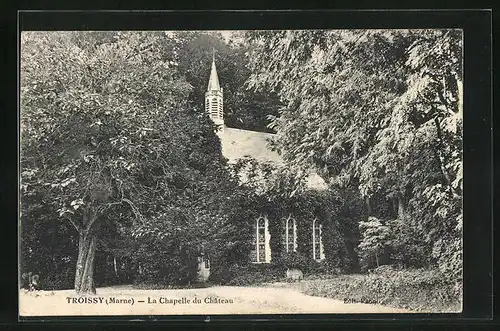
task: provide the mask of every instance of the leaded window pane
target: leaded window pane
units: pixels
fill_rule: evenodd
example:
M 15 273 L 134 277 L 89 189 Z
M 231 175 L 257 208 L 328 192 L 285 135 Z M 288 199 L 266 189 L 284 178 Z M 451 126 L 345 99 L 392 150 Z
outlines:
M 251 250 L 251 262 L 258 262 L 257 259 L 257 253 L 256 249 L 252 249 L 254 250 Z
M 314 238 L 313 244 L 314 258 L 318 260 L 321 259 L 321 224 L 315 221 L 313 224 Z
M 259 247 L 259 262 L 264 262 L 265 260 L 265 246 L 264 244 L 260 244 Z
M 258 242 L 261 243 L 265 242 L 265 229 L 259 229 L 259 235 Z
M 283 226 L 283 237 L 282 241 L 285 252 L 293 252 L 294 250 L 294 220 L 290 218 L 284 221 Z
M 255 250 L 252 251 L 253 262 L 265 262 L 266 258 L 266 249 L 265 245 L 266 239 L 266 234 L 265 219 L 259 218 L 254 225 L 254 229 L 256 229 L 256 235 L 257 237 L 254 242 L 255 246 Z
M 314 248 L 315 250 L 315 257 L 316 259 L 320 259 L 320 245 L 318 244 L 316 244 Z

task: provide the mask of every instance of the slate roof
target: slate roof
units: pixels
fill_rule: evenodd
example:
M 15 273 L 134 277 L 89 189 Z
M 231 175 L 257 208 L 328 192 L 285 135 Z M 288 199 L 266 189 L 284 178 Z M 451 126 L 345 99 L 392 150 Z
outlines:
M 271 150 L 269 146 L 269 140 L 274 139 L 274 134 L 238 129 L 225 127 L 223 131 L 218 133 L 221 143 L 223 156 L 224 155 L 231 164 L 242 158 L 248 156 L 262 162 L 270 162 L 281 167 L 285 165 L 284 161 L 280 155 L 276 152 Z M 323 179 L 312 170 L 311 173 L 307 178 L 308 188 L 312 189 L 321 190 L 326 189 L 326 185 Z
M 259 161 L 269 161 L 278 164 L 283 164 L 283 160 L 278 153 L 271 150 L 268 145 L 268 140 L 273 139 L 273 134 L 230 128 L 225 127 L 223 131 L 218 133 L 218 135 L 221 141 L 223 155 L 231 162 L 234 162 L 246 156 L 250 156 Z
M 212 64 L 211 70 L 207 91 L 217 91 L 221 90 L 218 77 L 215 63 L 215 59 L 213 59 Z

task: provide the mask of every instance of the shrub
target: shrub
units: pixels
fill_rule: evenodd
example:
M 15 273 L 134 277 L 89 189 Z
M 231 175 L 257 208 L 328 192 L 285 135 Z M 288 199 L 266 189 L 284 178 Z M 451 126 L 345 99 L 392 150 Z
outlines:
M 287 269 L 297 269 L 301 270 L 305 274 L 320 274 L 333 275 L 338 274 L 342 271 L 337 265 L 336 261 L 328 260 L 324 260 L 319 262 L 311 258 L 296 252 L 291 253 L 285 253 L 278 259 L 274 261 L 275 268 L 279 268 L 283 271 Z
M 454 239 L 442 240 L 440 239 L 435 242 L 433 251 L 433 255 L 437 257 L 437 263 L 440 270 L 444 275 L 448 275 L 449 279 L 455 281 L 456 285 L 455 290 L 461 287 L 457 284 L 461 284 L 462 280 L 462 265 L 463 261 L 462 250 L 462 238 L 452 238 Z
M 41 277 L 40 284 L 40 289 L 45 290 L 65 290 L 74 288 L 74 274 L 72 269 L 68 268 L 61 271 L 63 272 L 57 274 L 53 273 L 48 273 L 45 277 Z
M 186 285 L 195 281 L 197 274 L 197 254 L 188 247 L 184 245 L 181 250 L 178 243 L 169 246 L 160 241 L 150 240 L 137 245 L 130 256 L 131 267 L 137 271 L 141 265 L 141 273 L 135 272 L 133 280 L 134 284 L 150 284 L 155 283 L 167 285 Z
M 247 263 L 245 264 L 236 264 L 211 270 L 211 273 L 209 279 L 210 282 L 224 285 L 243 286 L 255 285 L 282 280 L 285 276 L 283 268 L 279 265 L 275 264 L 257 264 Z
M 34 284 L 36 289 L 43 290 L 59 290 L 74 289 L 74 268 L 60 268 L 60 270 L 41 273 L 25 272 L 21 273 L 20 283 L 20 287 L 25 289 L 29 289 L 30 285 L 30 278 L 36 282 Z
M 20 287 L 26 289 L 28 289 L 30 284 L 30 278 L 32 274 L 31 272 L 25 273 L 27 272 L 23 273 L 22 272 L 21 278 Z
M 343 275 L 322 279 L 307 279 L 301 285 L 301 289 L 305 294 L 333 298 L 341 300 L 347 298 L 351 299 L 375 301 L 383 305 L 420 311 L 436 311 L 440 312 L 460 310 L 461 302 L 461 295 L 457 295 L 453 290 L 455 284 L 445 279 L 439 270 L 411 269 L 397 270 L 389 266 L 382 266 L 375 269 L 370 273 L 362 275 Z
M 315 274 L 328 277 L 334 275 L 338 275 L 342 273 L 343 273 L 343 269 L 339 268 L 335 262 L 333 261 L 326 260 L 324 261 L 318 262 L 314 261 L 313 266 L 310 271 L 309 273 L 311 274 Z
M 154 283 L 156 282 L 134 282 L 133 286 L 135 289 L 148 290 L 153 290 L 176 289 L 186 289 L 203 288 L 207 288 L 213 285 L 209 282 L 205 282 L 203 283 L 201 282 L 189 283 L 185 285 L 170 284 L 163 282 Z
M 358 247 L 360 251 L 361 264 L 361 268 L 366 270 L 374 266 L 378 267 L 381 263 L 381 258 L 385 257 L 388 251 L 388 242 L 390 234 L 390 229 L 384 222 L 374 217 L 369 217 L 367 221 L 360 221 L 359 226 L 362 237 Z
M 318 262 L 301 254 L 295 252 L 288 254 L 284 254 L 274 259 L 271 264 L 255 264 L 247 262 L 222 265 L 212 265 L 209 281 L 213 283 L 228 285 L 240 285 L 245 286 L 280 281 L 285 279 L 287 269 L 299 269 L 306 275 L 314 275 L 314 277 L 329 277 L 340 274 L 341 271 L 333 262 L 327 261 Z
M 281 266 L 285 269 L 299 269 L 305 273 L 309 273 L 315 266 L 316 261 L 301 254 L 296 252 L 291 253 L 284 253 L 282 260 L 277 262 L 276 264 Z

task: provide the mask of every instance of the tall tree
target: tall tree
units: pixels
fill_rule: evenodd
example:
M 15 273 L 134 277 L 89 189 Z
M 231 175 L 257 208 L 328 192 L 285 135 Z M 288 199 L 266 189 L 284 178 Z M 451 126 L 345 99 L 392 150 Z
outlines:
M 271 123 L 277 132 L 277 147 L 290 164 L 306 169 L 312 166 L 333 186 L 342 187 L 353 184 L 357 186 L 370 212 L 373 212 L 373 198 L 382 195 L 392 207 L 385 217 L 401 220 L 400 224 L 408 224 L 408 218 L 414 225 L 409 233 L 422 239 L 430 250 L 436 251 L 437 239 L 444 239 L 448 230 L 457 227 L 452 251 L 455 257 L 460 251 L 458 241 L 461 224 L 461 188 L 461 113 L 460 108 L 461 74 L 461 36 L 459 31 L 449 30 L 409 31 L 399 30 L 347 31 L 291 31 L 252 33 L 247 36 L 255 47 L 255 51 L 250 57 L 253 72 L 249 80 L 250 86 L 257 89 L 277 90 L 286 106 Z M 437 258 L 442 265 L 445 259 Z
M 159 224 L 165 240 L 170 240 L 180 232 L 211 231 L 213 238 L 227 229 L 224 218 L 215 226 L 206 220 L 202 223 L 204 208 L 185 213 L 211 188 L 231 185 L 213 125 L 206 116 L 189 111 L 186 103 L 190 90 L 189 85 L 177 75 L 170 37 L 162 32 L 120 32 L 110 35 L 87 32 L 23 32 L 21 50 L 21 144 L 22 208 L 26 211 L 33 207 L 26 202 L 31 195 L 39 194 L 43 196 L 44 211 L 52 217 L 66 220 L 78 233 L 78 257 L 76 265 L 75 288 L 76 292 L 94 292 L 94 263 L 96 246 L 105 223 L 116 223 L 124 232 L 154 232 Z

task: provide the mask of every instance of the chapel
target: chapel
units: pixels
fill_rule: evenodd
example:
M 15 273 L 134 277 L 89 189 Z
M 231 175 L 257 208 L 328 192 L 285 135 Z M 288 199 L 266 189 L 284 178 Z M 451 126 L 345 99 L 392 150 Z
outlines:
M 224 100 L 223 89 L 220 84 L 214 56 L 212 60 L 211 69 L 205 99 L 205 110 L 209 115 L 210 119 L 218 126 L 217 134 L 221 142 L 223 156 L 227 158 L 229 163 L 234 163 L 241 158 L 249 157 L 262 162 L 270 162 L 277 166 L 285 166 L 284 161 L 278 153 L 270 149 L 269 143 L 275 136 L 274 134 L 226 127 L 224 120 Z M 271 263 L 271 237 L 269 229 L 270 221 L 265 213 L 254 221 L 253 249 L 249 258 L 252 263 Z M 289 252 L 296 251 L 298 246 L 297 239 L 297 225 L 294 217 L 291 213 L 288 218 L 279 221 L 284 222 L 284 231 L 280 240 L 284 251 Z M 313 218 L 310 222 L 312 230 L 312 235 L 310 239 L 312 247 L 312 258 L 319 262 L 325 258 L 322 237 L 322 223 Z M 307 187 L 311 190 L 326 190 L 326 182 L 312 170 L 307 179 Z M 210 274 L 210 263 L 207 257 L 201 256 L 198 261 L 198 275 L 201 280 L 206 280 Z

